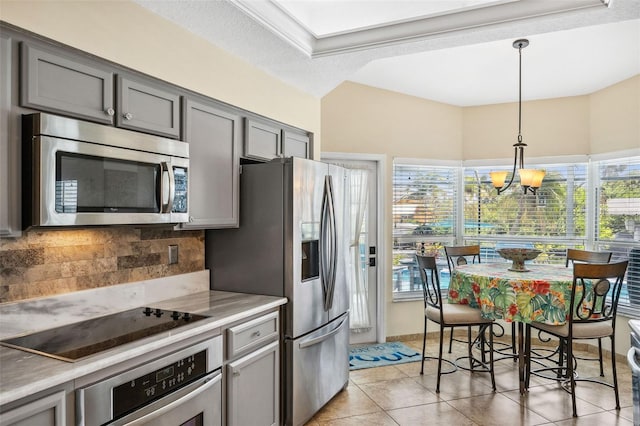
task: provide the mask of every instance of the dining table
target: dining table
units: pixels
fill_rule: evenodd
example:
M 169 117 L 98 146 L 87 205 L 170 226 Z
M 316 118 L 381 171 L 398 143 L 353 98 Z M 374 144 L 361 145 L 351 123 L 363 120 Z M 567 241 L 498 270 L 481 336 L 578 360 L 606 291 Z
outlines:
M 526 393 L 525 377 L 524 324 L 535 322 L 557 325 L 565 324 L 568 317 L 573 279 L 573 269 L 563 265 L 527 263 L 527 272 L 510 271 L 511 262 L 498 262 L 494 263 L 478 263 L 457 266 L 452 272 L 448 293 L 448 302 L 468 305 L 481 310 L 482 318 L 517 323 L 518 366 L 521 395 Z

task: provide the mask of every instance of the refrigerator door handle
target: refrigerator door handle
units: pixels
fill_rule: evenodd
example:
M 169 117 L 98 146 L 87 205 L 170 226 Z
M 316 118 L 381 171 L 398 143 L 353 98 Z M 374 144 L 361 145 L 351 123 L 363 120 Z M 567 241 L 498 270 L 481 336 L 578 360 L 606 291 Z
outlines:
M 324 310 L 327 311 L 327 298 L 329 287 L 330 274 L 329 259 L 331 255 L 330 251 L 330 246 L 328 240 L 329 218 L 329 193 L 327 187 L 327 180 L 325 176 L 325 182 L 323 190 L 323 195 L 321 212 L 320 246 L 320 276 L 323 292 L 323 302 Z
M 320 343 L 330 338 L 339 332 L 347 320 L 349 318 L 344 318 L 336 328 L 327 333 L 317 337 L 315 337 L 305 341 L 301 341 L 299 344 L 299 348 L 302 349 L 310 347 Z
M 328 285 L 327 306 L 326 310 L 331 309 L 333 304 L 333 297 L 336 283 L 337 261 L 337 230 L 335 210 L 334 196 L 332 176 L 330 175 L 326 177 L 328 192 L 329 207 L 330 237 L 330 279 Z

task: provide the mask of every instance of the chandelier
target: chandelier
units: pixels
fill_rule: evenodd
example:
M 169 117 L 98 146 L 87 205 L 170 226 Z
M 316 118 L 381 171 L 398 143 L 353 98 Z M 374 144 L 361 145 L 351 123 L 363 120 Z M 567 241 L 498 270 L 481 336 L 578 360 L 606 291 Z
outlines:
M 522 49 L 529 45 L 528 39 L 519 39 L 513 42 L 513 47 L 518 49 L 519 55 L 519 92 L 518 115 L 518 130 L 517 143 L 513 145 L 515 149 L 513 170 L 509 181 L 505 186 L 505 181 L 508 174 L 508 171 L 500 171 L 490 172 L 490 176 L 493 184 L 499 194 L 505 191 L 513 182 L 517 168 L 520 179 L 520 183 L 525 194 L 528 192 L 535 194 L 537 189 L 540 187 L 545 174 L 545 170 L 529 169 L 524 168 L 524 149 L 527 145 L 522 142 L 521 128 L 522 116 Z

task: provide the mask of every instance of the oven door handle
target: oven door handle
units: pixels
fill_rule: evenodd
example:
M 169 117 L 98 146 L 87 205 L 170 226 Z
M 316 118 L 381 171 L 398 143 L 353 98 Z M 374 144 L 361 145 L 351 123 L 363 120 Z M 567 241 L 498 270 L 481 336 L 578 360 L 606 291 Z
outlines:
M 145 424 L 173 410 L 179 406 L 187 402 L 208 390 L 219 382 L 221 381 L 222 375 L 217 373 L 215 376 L 206 378 L 200 385 L 186 394 L 174 400 L 167 403 L 160 408 L 140 417 L 135 419 L 130 422 L 124 423 L 123 426 L 136 426 Z
M 628 364 L 632 371 L 632 375 L 640 376 L 640 366 L 637 362 L 636 360 L 636 356 L 640 357 L 640 348 L 631 347 L 628 352 L 627 354 L 627 358 Z

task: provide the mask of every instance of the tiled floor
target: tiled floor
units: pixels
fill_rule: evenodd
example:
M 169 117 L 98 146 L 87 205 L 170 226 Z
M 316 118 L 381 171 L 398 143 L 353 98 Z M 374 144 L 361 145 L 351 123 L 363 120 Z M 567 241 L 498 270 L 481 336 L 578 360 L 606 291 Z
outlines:
M 474 425 L 633 425 L 631 381 L 631 372 L 625 361 L 617 361 L 621 410 L 615 410 L 614 391 L 610 388 L 587 382 L 579 382 L 577 386 L 577 406 L 579 418 L 573 419 L 570 394 L 565 391 L 554 381 L 532 377 L 528 394 L 521 396 L 519 390 L 517 362 L 506 359 L 495 363 L 495 373 L 497 392 L 492 392 L 489 375 L 485 373 L 472 373 L 461 370 L 442 376 L 439 395 L 435 393 L 437 361 L 425 361 L 425 374 L 420 376 L 420 362 L 351 371 L 348 387 L 337 395 L 307 423 L 308 426 L 327 425 L 444 425 L 449 426 Z M 599 376 L 597 362 L 579 361 L 578 372 L 581 377 Z M 463 354 L 466 346 L 454 342 L 454 354 L 444 354 L 452 359 Z M 437 341 L 429 339 L 427 343 L 428 353 L 432 355 L 437 354 Z M 611 362 L 605 359 L 605 375 L 607 380 L 611 379 Z M 403 342 L 421 351 L 422 340 Z

